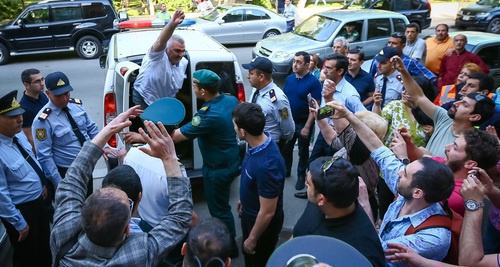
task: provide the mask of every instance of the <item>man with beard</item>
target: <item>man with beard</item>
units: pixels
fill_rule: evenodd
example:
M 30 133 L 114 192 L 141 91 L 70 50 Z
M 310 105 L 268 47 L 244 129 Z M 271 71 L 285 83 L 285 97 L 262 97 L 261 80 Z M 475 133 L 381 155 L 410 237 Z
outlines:
M 435 105 L 432 101 L 427 98 L 420 87 L 411 76 L 406 69 L 402 61 L 399 57 L 394 57 L 390 60 L 401 74 L 403 82 L 408 93 L 418 107 L 429 117 L 434 121 L 434 132 L 425 148 L 434 156 L 445 157 L 444 147 L 448 144 L 452 142 L 467 130 L 479 125 L 488 120 L 494 115 L 495 109 L 495 103 L 485 95 L 478 93 L 471 93 L 466 95 L 459 101 L 455 102 L 451 108 L 447 111 L 443 108 Z
M 451 233 L 449 229 L 432 227 L 408 235 L 404 234 L 411 226 L 417 227 L 434 215 L 446 215 L 445 211 L 439 202 L 448 199 L 454 189 L 453 172 L 446 166 L 427 157 L 422 158 L 406 165 L 395 156 L 382 142 L 370 128 L 349 111 L 339 102 L 333 101 L 329 103 L 337 110 L 333 118 L 344 118 L 348 120 L 360 139 L 371 153 L 372 157 L 380 168 L 388 186 L 394 194 L 399 194 L 396 199 L 389 207 L 380 226 L 379 236 L 384 250 L 388 248 L 387 243 L 395 243 L 402 244 L 411 248 L 424 257 L 436 260 L 443 260 L 449 250 L 451 239 Z M 386 259 L 387 266 L 397 266 L 390 262 Z

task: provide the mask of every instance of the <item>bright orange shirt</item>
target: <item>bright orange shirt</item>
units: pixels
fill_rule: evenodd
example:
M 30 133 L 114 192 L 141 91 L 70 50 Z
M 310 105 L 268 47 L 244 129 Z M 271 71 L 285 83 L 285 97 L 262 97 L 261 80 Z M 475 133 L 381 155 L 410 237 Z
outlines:
M 448 36 L 445 40 L 441 42 L 437 41 L 436 37 L 426 39 L 427 52 L 426 61 L 425 67 L 431 71 L 438 76 L 439 72 L 441 63 L 446 51 L 451 48 L 454 48 L 453 39 Z

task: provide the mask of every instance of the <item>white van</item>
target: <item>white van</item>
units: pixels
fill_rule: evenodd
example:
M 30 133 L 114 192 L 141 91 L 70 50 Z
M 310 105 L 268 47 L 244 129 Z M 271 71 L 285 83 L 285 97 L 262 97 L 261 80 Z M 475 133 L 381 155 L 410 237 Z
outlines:
M 132 106 L 132 91 L 143 57 L 158 37 L 161 29 L 148 29 L 144 30 L 133 30 L 117 33 L 111 38 L 107 55 L 100 57 L 100 67 L 107 70 L 106 80 L 104 85 L 103 102 L 104 125 L 111 121 L 114 117 Z M 192 117 L 202 105 L 204 101 L 196 99 L 192 89 L 192 73 L 199 69 L 210 69 L 219 74 L 225 72 L 227 81 L 221 91 L 236 96 L 240 102 L 245 102 L 245 93 L 240 66 L 235 56 L 232 52 L 209 36 L 202 32 L 191 28 L 179 28 L 173 33 L 181 36 L 185 40 L 186 52 L 185 56 L 189 62 L 186 74 L 186 78 L 181 89 L 176 97 L 183 102 L 186 110 L 186 115 L 182 125 L 191 121 Z M 189 178 L 201 177 L 202 157 L 196 140 L 181 142 L 175 145 L 178 156 L 186 169 Z M 107 141 L 111 147 L 118 148 L 126 147 L 119 134 Z M 117 163 L 110 160 L 107 168 L 113 168 Z

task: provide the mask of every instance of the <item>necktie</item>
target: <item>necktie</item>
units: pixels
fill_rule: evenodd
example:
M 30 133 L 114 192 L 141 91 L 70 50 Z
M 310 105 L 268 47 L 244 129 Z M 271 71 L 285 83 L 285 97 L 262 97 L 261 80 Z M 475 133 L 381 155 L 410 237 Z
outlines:
M 81 145 L 82 147 L 86 139 L 79 129 L 78 126 L 73 118 L 70 113 L 68 107 L 64 107 L 62 110 L 66 113 L 71 126 Z
M 383 77 L 383 83 L 381 91 L 382 96 L 383 100 L 382 104 L 383 103 L 385 102 L 386 95 L 385 97 L 386 92 L 387 82 L 388 81 L 387 77 Z
M 35 161 L 23 147 L 19 144 L 17 136 L 13 138 L 13 143 L 17 146 L 22 155 L 25 159 L 35 171 L 38 175 L 43 186 L 47 185 L 46 184 L 45 181 L 46 177 L 42 170 L 41 169 Z
M 259 96 L 259 92 L 261 91 L 257 90 L 256 90 L 252 98 L 251 104 L 252 103 L 256 103 L 257 97 Z

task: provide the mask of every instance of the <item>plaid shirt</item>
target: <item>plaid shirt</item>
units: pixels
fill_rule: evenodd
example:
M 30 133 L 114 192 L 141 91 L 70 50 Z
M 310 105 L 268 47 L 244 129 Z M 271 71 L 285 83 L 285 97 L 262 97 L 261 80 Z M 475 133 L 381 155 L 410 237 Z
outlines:
M 85 200 L 86 188 L 87 183 L 91 177 L 95 164 L 102 154 L 102 149 L 90 142 L 86 142 L 75 160 L 69 169 L 65 179 L 59 184 L 55 200 L 56 206 L 54 218 L 54 223 L 50 239 L 50 243 L 53 259 L 64 244 L 76 235 L 79 235 L 78 241 L 63 257 L 60 262 L 61 266 L 155 266 L 161 254 L 168 253 L 186 234 L 191 220 L 192 202 L 189 180 L 184 177 L 167 177 L 170 201 L 169 214 L 154 228 L 148 233 L 132 233 L 127 237 L 122 245 L 117 247 L 101 247 L 91 242 L 82 230 L 81 209 Z
M 424 76 L 430 80 L 433 85 L 437 85 L 437 76 L 419 62 L 418 61 L 403 54 L 401 58 L 405 67 L 412 76 Z M 372 63 L 370 69 L 370 74 L 371 74 L 373 78 L 378 72 L 378 61 L 374 59 L 373 58 Z

